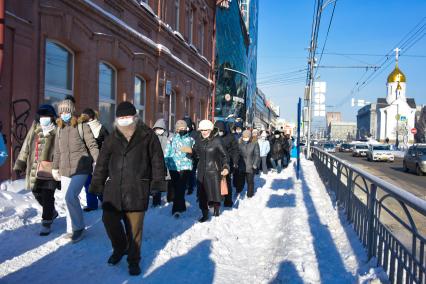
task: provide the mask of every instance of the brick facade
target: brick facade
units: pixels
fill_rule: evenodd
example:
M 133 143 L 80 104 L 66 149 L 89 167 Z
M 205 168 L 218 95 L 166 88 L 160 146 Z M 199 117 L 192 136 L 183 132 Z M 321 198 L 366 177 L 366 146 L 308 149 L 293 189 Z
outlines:
M 103 61 L 116 70 L 116 103 L 126 100 L 133 101 L 135 76 L 143 77 L 146 82 L 145 122 L 151 127 L 157 118 L 168 118 L 164 108 L 167 101 L 165 82 L 170 82 L 171 88 L 176 95 L 176 120 L 188 113 L 194 121 L 207 118 L 213 84 L 212 73 L 214 45 L 215 0 L 148 0 L 148 6 L 133 0 L 6 0 L 6 8 L 5 49 L 3 70 L 0 82 L 0 117 L 10 150 L 9 154 L 12 158 L 0 171 L 0 180 L 9 177 L 11 166 L 18 154 L 28 129 L 32 123 L 37 106 L 44 101 L 45 85 L 45 49 L 47 40 L 60 44 L 73 54 L 73 92 L 78 112 L 87 107 L 98 109 L 99 103 L 98 87 L 99 65 Z M 177 2 L 180 18 L 176 20 Z

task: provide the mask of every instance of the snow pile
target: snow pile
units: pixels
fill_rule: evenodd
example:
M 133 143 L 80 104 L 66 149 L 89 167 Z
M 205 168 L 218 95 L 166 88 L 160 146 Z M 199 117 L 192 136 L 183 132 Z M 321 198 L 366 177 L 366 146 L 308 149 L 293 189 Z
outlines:
M 346 223 L 344 216 L 336 210 L 311 161 L 302 161 L 302 181 L 295 181 L 295 169 L 291 166 L 280 174 L 262 175 L 256 179 L 257 193 L 252 199 L 246 198 L 245 193 L 238 197 L 234 208 L 224 210 L 219 218 L 212 217 L 210 221 L 202 224 L 196 222 L 200 214 L 194 194 L 188 197 L 188 211 L 178 219 L 171 217 L 171 204 L 148 210 L 145 220 L 142 249 L 142 275 L 138 277 L 128 277 L 126 260 L 115 267 L 107 266 L 106 261 L 112 251 L 101 220 L 101 210 L 84 214 L 88 229 L 84 240 L 74 245 L 64 239 L 65 226 L 63 198 L 57 193 L 56 200 L 60 218 L 54 223 L 52 234 L 45 238 L 37 236 L 40 219 L 40 210 L 29 193 L 0 192 L 10 194 L 12 198 L 0 195 L 0 202 L 13 204 L 11 200 L 22 198 L 26 205 L 19 208 L 12 215 L 18 222 L 3 222 L 8 225 L 0 228 L 0 283 L 44 283 L 53 281 L 60 283 L 231 283 L 368 283 L 386 277 L 380 269 L 375 268 L 375 261 L 367 262 L 366 254 L 350 225 Z M 24 220 L 23 213 L 29 210 L 34 212 Z M 0 224 L 11 216 L 0 215 Z

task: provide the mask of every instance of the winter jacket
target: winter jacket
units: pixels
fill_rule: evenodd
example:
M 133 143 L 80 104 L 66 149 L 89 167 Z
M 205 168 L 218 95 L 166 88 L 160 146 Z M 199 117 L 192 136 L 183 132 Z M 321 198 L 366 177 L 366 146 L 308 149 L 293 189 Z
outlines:
M 291 140 L 287 138 L 283 138 L 283 149 L 285 154 L 289 154 L 291 150 L 292 147 Z
M 0 132 L 0 166 L 2 166 L 6 161 L 8 156 L 3 133 Z
M 271 157 L 272 159 L 277 160 L 282 159 L 284 154 L 284 142 L 282 137 L 278 138 L 273 137 L 270 142 L 271 146 L 270 145 Z
M 195 142 L 194 139 L 189 136 L 189 134 L 181 135 L 177 134 L 169 141 L 166 147 L 165 153 L 164 155 L 166 163 L 167 168 L 171 171 L 177 171 L 192 170 L 193 166 L 193 161 L 191 155 L 180 150 L 183 147 L 188 147 L 193 148 Z
M 262 138 L 258 140 L 259 147 L 260 151 L 260 157 L 266 157 L 270 151 L 270 142 L 267 140 Z
M 159 128 L 164 130 L 163 134 L 161 135 L 156 134 L 160 142 L 163 153 L 163 157 L 169 140 L 173 137 L 167 130 L 166 125 L 164 119 L 158 119 L 155 124 L 154 123 L 153 129 Z M 168 168 L 167 171 L 166 180 L 170 180 L 171 179 L 170 174 Z
M 229 159 L 221 140 L 219 137 L 211 137 L 206 139 L 198 139 L 194 147 L 194 154 L 198 160 L 197 175 L 197 179 L 198 183 L 202 184 L 209 202 L 221 202 L 222 197 L 220 188 L 221 172 L 225 168 L 229 170 Z
M 26 188 L 33 191 L 36 183 L 37 166 L 39 161 L 52 161 L 54 154 L 54 147 L 56 131 L 56 127 L 52 128 L 52 130 L 44 135 L 41 127 L 39 123 L 33 122 L 32 126 L 27 134 L 13 169 L 16 171 L 26 171 L 26 176 L 25 180 Z M 43 184 L 50 189 L 54 189 L 58 187 L 58 183 L 53 180 Z M 38 161 L 36 158 L 38 155 Z
M 164 190 L 165 186 L 165 168 L 163 154 L 160 143 L 155 133 L 142 122 L 138 122 L 135 131 L 129 142 L 117 128 L 113 130 L 112 134 L 108 136 L 103 145 L 94 172 L 89 192 L 98 195 L 103 194 L 103 209 L 117 211 L 146 211 L 148 207 L 150 191 Z
M 240 139 L 239 146 L 240 157 L 239 162 L 239 172 L 248 173 L 252 173 L 254 172 L 254 168 L 257 168 L 260 162 L 260 152 L 258 143 L 253 141 L 245 142 L 241 140 Z
M 97 143 L 90 129 L 90 127 L 85 124 L 79 127 L 75 118 L 72 118 L 71 124 L 64 124 L 62 120 L 58 119 L 58 128 L 55 140 L 55 151 L 53 163 L 53 169 L 59 169 L 60 175 L 68 177 L 81 174 L 92 174 L 92 163 L 97 160 L 99 152 Z M 78 127 L 82 128 L 81 136 Z
M 218 121 L 215 123 L 215 127 L 220 131 L 222 131 L 226 134 L 223 136 L 219 136 L 221 139 L 225 149 L 228 155 L 230 164 L 232 166 L 236 166 L 238 165 L 239 157 L 239 151 L 238 142 L 234 135 L 230 133 L 226 127 L 225 123 L 222 121 Z

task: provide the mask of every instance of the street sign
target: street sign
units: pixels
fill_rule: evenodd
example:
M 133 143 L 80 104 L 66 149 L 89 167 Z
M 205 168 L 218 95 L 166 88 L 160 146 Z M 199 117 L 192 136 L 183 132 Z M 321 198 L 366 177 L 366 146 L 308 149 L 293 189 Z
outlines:
M 400 116 L 400 121 L 404 121 L 403 122 L 407 120 L 407 117 L 405 116 Z
M 398 113 L 395 117 L 396 120 L 400 120 L 400 116 L 401 117 Z
M 171 81 L 167 80 L 166 83 L 166 87 L 165 89 L 166 95 L 170 95 L 172 91 L 172 86 Z
M 412 128 L 411 131 L 412 134 L 417 134 L 417 129 L 416 128 Z

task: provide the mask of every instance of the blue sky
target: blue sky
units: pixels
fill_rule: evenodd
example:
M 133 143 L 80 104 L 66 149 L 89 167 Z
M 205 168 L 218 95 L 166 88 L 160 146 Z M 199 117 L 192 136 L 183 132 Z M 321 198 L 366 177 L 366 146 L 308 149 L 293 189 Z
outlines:
M 306 67 L 311 29 L 314 0 L 259 0 L 258 85 L 269 98 L 281 107 L 281 118 L 292 121 L 296 119 L 298 97 L 303 97 L 306 72 L 296 72 Z M 334 66 L 359 66 L 374 65 L 384 57 L 375 55 L 385 55 L 413 28 L 426 16 L 426 0 L 397 1 L 393 0 L 338 0 L 324 53 L 365 54 L 369 55 L 323 55 L 321 65 Z M 356 121 L 357 108 L 350 105 L 351 97 L 373 101 L 378 97 L 386 97 L 386 81 L 388 74 L 394 69 L 394 63 L 392 63 L 364 88 L 353 96 L 350 94 L 356 83 L 365 73 L 365 69 L 318 69 L 319 81 L 327 81 L 326 105 L 332 106 L 328 111 L 341 111 L 345 120 Z M 407 97 L 415 98 L 418 104 L 426 104 L 426 36 L 425 36 L 409 49 L 405 51 L 407 56 L 401 56 L 399 66 L 407 78 Z M 324 11 L 320 30 L 318 54 L 322 48 L 333 5 L 329 5 Z M 278 84 L 276 79 L 281 79 L 285 83 Z M 269 85 L 261 84 L 268 81 Z

